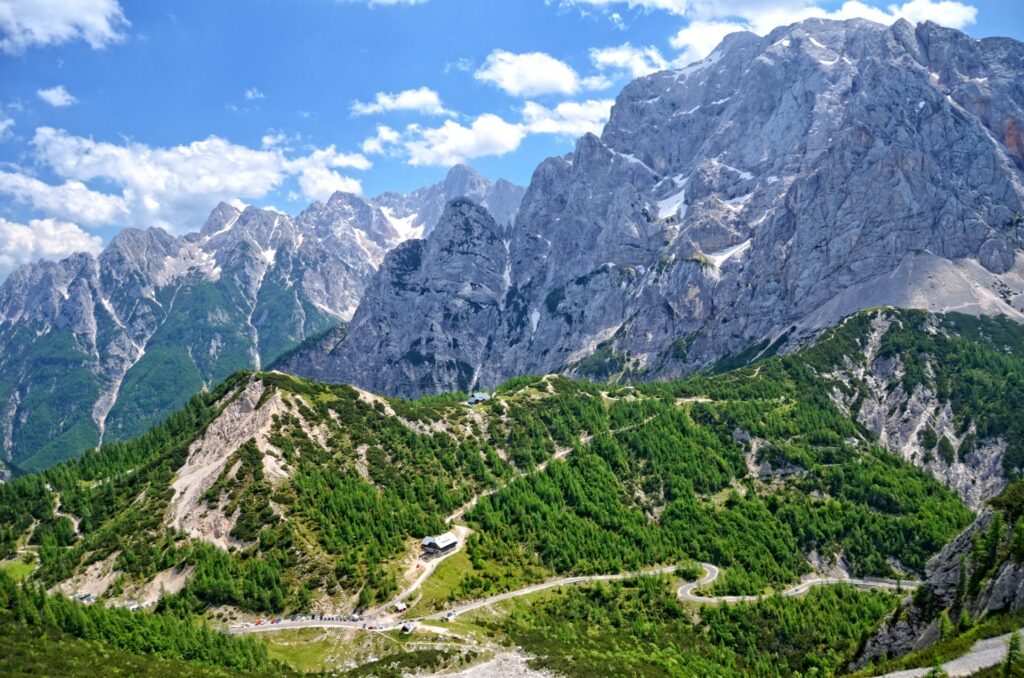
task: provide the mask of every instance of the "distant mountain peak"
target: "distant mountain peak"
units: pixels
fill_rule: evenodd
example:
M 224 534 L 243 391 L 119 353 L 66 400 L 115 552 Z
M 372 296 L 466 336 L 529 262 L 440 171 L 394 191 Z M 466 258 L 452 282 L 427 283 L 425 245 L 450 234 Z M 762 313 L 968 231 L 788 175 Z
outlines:
M 514 221 L 526 188 L 505 180 L 491 181 L 472 168 L 464 164 L 459 164 L 450 168 L 442 182 L 405 194 L 390 192 L 380 194 L 374 201 L 382 207 L 395 228 L 406 237 L 422 238 L 430 233 L 441 217 L 448 203 L 453 199 L 465 197 L 488 209 L 499 223 L 507 225 Z

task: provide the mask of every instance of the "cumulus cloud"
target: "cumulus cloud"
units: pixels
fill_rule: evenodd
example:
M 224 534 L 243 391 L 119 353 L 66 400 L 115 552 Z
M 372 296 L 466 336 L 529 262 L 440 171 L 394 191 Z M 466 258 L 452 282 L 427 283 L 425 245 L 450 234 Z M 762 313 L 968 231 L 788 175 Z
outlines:
M 51 219 L 32 219 L 27 225 L 13 222 L 0 218 L 0 281 L 16 267 L 42 259 L 59 259 L 76 252 L 87 252 L 98 255 L 102 247 L 101 237 L 86 233 L 75 224 Z
M 244 92 L 244 96 L 246 100 L 251 101 L 260 100 L 265 98 L 264 93 L 255 87 L 251 87 Z
M 861 18 L 885 24 L 891 24 L 901 19 L 915 23 L 930 21 L 946 26 L 961 29 L 976 22 L 977 8 L 955 0 L 908 0 L 902 3 L 889 4 L 882 8 L 857 0 L 848 0 L 831 12 L 807 0 L 780 0 L 770 5 L 752 0 L 694 0 L 688 14 L 693 20 L 670 40 L 672 46 L 682 51 L 676 64 L 683 64 L 704 58 L 729 33 L 746 30 L 763 36 L 777 27 L 812 18 L 843 20 Z
M 362 143 L 361 148 L 364 153 L 371 154 L 383 154 L 387 152 L 388 147 L 395 145 L 401 140 L 401 134 L 397 131 L 385 125 L 378 125 L 374 136 L 366 138 Z
M 485 156 L 500 156 L 516 150 L 528 136 L 538 134 L 552 134 L 562 136 L 577 137 L 589 132 L 599 133 L 608 118 L 613 99 L 579 101 L 567 101 L 550 108 L 529 100 L 522 106 L 520 122 L 512 122 L 492 113 L 480 115 L 465 125 L 451 119 L 436 127 L 424 127 L 418 124 L 413 124 L 400 131 L 383 125 L 377 127 L 376 134 L 364 140 L 362 150 L 369 154 L 380 154 L 402 158 L 410 165 L 448 166 Z
M 19 202 L 30 205 L 48 215 L 77 222 L 89 226 L 99 226 L 126 221 L 129 215 L 128 198 L 124 195 L 110 195 L 91 190 L 81 181 L 67 181 L 61 184 L 52 185 L 30 176 L 16 172 L 0 171 L 0 194 L 9 195 Z
M 677 65 L 684 65 L 705 58 L 722 40 L 727 35 L 741 31 L 749 30 L 749 26 L 728 21 L 709 21 L 695 20 L 679 31 L 670 40 L 670 44 L 681 52 L 677 61 Z
M 494 50 L 489 54 L 482 67 L 475 72 L 474 77 L 478 80 L 493 84 L 512 96 L 535 96 L 554 93 L 565 94 L 573 94 L 580 89 L 579 75 L 569 65 L 543 52 L 516 54 L 502 50 Z
M 300 188 L 307 199 L 325 201 L 333 194 L 339 191 L 358 194 L 362 193 L 361 182 L 357 179 L 341 175 L 335 171 L 323 166 L 311 166 L 301 173 L 298 180 Z
M 421 87 L 417 89 L 410 89 L 395 93 L 377 92 L 372 102 L 364 102 L 356 101 L 352 103 L 351 109 L 352 115 L 370 115 L 396 111 L 410 111 L 432 115 L 444 115 L 450 113 L 442 104 L 439 94 L 435 91 L 426 87 Z
M 12 136 L 11 130 L 15 124 L 14 119 L 7 116 L 0 112 L 0 141 Z
M 669 63 L 655 46 L 641 47 L 634 47 L 628 42 L 615 47 L 590 49 L 590 58 L 595 67 L 601 70 L 613 69 L 626 72 L 634 78 L 639 77 L 668 68 Z
M 637 8 L 648 10 L 661 10 L 680 15 L 685 15 L 689 4 L 688 0 L 562 0 L 562 5 L 570 6 L 608 8 L 618 5 L 627 5 L 630 9 Z
M 309 200 L 325 198 L 325 191 L 342 190 L 360 192 L 360 181 L 340 174 L 339 169 L 366 170 L 372 165 L 362 153 L 344 153 L 331 146 L 295 155 L 276 143 L 274 134 L 263 140 L 270 145 L 255 150 L 214 136 L 185 145 L 157 149 L 137 142 L 114 144 L 71 135 L 62 130 L 45 127 L 36 129 L 32 144 L 37 162 L 50 168 L 62 183 L 51 184 L 18 171 L 0 171 L 0 193 L 30 205 L 47 216 L 65 219 L 88 226 L 116 225 L 159 226 L 178 232 L 192 230 L 218 201 L 232 198 L 261 199 L 292 177 Z M 87 182 L 99 182 L 121 193 L 95 191 Z
M 553 134 L 576 137 L 589 133 L 599 134 L 607 121 L 614 100 L 605 99 L 579 102 L 562 102 L 552 109 L 531 101 L 526 103 L 523 108 L 523 123 L 529 132 Z
M 28 47 L 54 45 L 80 39 L 85 40 L 93 49 L 101 49 L 124 38 L 122 30 L 129 25 L 118 0 L 0 0 L 0 51 L 13 55 L 23 53 Z
M 474 119 L 468 126 L 449 120 L 439 127 L 425 129 L 413 124 L 406 130 L 407 137 L 403 143 L 410 165 L 434 165 L 447 166 L 484 156 L 501 156 L 517 149 L 526 135 L 526 130 L 522 125 L 510 123 L 493 114 L 483 114 Z
M 563 5 L 601 9 L 614 16 L 613 8 L 623 6 L 645 10 L 660 10 L 690 20 L 671 40 L 671 44 L 682 52 L 675 63 L 681 65 L 706 57 L 726 34 L 744 30 L 763 35 L 778 27 L 811 18 L 824 18 L 841 20 L 861 18 L 889 25 L 902 18 L 913 23 L 929 21 L 960 30 L 976 22 L 978 9 L 974 6 L 959 0 L 905 0 L 901 3 L 863 0 L 847 0 L 833 10 L 823 8 L 821 0 L 694 0 L 562 0 Z
M 39 98 L 48 104 L 55 107 L 66 107 L 77 103 L 77 99 L 67 91 L 67 89 L 62 85 L 50 88 L 37 90 L 37 94 Z

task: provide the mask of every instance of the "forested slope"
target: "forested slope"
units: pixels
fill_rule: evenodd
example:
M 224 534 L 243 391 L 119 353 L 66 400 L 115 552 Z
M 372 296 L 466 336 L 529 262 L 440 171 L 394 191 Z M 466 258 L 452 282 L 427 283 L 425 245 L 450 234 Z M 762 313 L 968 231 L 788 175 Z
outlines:
M 69 593 L 88 592 L 113 605 L 155 603 L 158 615 L 271 614 L 311 610 L 350 611 L 378 606 L 394 596 L 421 537 L 450 529 L 449 517 L 458 514 L 470 534 L 461 565 L 446 572 L 449 599 L 475 598 L 565 574 L 616 573 L 697 560 L 722 567 L 715 592 L 748 594 L 780 589 L 812 571 L 909 578 L 923 573 L 926 561 L 973 519 L 970 509 L 930 473 L 887 450 L 850 402 L 862 383 L 847 377 L 884 352 L 922 370 L 902 369 L 902 384 L 924 380 L 955 405 L 952 416 L 979 441 L 998 436 L 1011 451 L 1018 443 L 1011 414 L 993 395 L 1019 389 L 1020 328 L 997 321 L 886 310 L 854 316 L 807 349 L 728 372 L 629 387 L 573 381 L 555 376 L 520 377 L 503 384 L 489 402 L 468 408 L 461 393 L 412 401 L 386 399 L 346 386 L 317 383 L 278 373 L 238 373 L 143 436 L 0 487 L 0 567 L 27 575 L 30 583 Z
M 384 400 L 345 386 L 329 386 L 274 373 L 238 374 L 143 437 L 0 487 L 0 524 L 5 557 L 36 549 L 40 564 L 32 577 L 50 587 L 98 563 L 110 569 L 108 596 L 130 601 L 138 588 L 163 571 L 190 571 L 187 584 L 162 604 L 195 610 L 220 603 L 268 613 L 306 607 L 327 596 L 338 606 L 364 606 L 386 599 L 396 587 L 392 563 L 411 548 L 411 540 L 446 529 L 444 518 L 479 494 L 487 494 L 464 517 L 475 531 L 467 550 L 475 566 L 462 583 L 462 596 L 560 573 L 616 572 L 686 559 L 708 560 L 726 568 L 719 589 L 745 594 L 794 580 L 815 566 L 841 566 L 858 575 L 914 573 L 971 517 L 949 490 L 877 445 L 871 433 L 836 405 L 828 362 L 857 352 L 856 341 L 837 331 L 814 348 L 726 374 L 632 387 L 612 387 L 551 377 L 524 377 L 507 382 L 487 404 L 468 409 L 459 394 L 416 401 Z M 858 317 L 848 324 L 854 328 L 871 321 Z M 898 314 L 908 327 L 914 315 Z

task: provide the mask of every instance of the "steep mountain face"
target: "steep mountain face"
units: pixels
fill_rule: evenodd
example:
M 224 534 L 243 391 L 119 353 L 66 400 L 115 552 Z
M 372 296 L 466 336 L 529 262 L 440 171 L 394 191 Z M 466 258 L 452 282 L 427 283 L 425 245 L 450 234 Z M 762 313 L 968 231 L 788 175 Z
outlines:
M 407 195 L 391 192 L 383 193 L 374 199 L 395 226 L 407 237 L 422 238 L 430 234 L 440 219 L 448 202 L 457 198 L 466 198 L 486 208 L 499 224 L 508 225 L 514 221 L 526 189 L 503 179 L 492 182 L 469 167 L 456 164 L 441 183 L 419 189 Z
M 509 237 L 505 293 L 481 302 L 481 309 L 437 323 L 438 310 L 457 305 L 449 287 L 404 286 L 378 279 L 355 315 L 351 333 L 331 354 L 297 356 L 289 368 L 317 378 L 355 383 L 385 393 L 410 395 L 452 388 L 490 387 L 515 374 L 558 372 L 601 379 L 648 379 L 677 376 L 724 359 L 737 365 L 767 351 L 792 347 L 852 311 L 881 305 L 1000 314 L 1024 321 L 1024 185 L 1021 135 L 1024 44 L 1005 39 L 978 40 L 938 26 L 813 20 L 776 30 L 764 39 L 748 33 L 730 35 L 704 62 L 635 80 L 619 95 L 602 137 L 585 136 L 571 155 L 547 160 L 536 169 Z M 395 252 L 382 268 L 382 278 L 411 265 L 422 280 L 449 278 L 456 261 L 426 255 L 446 249 L 439 241 L 460 228 L 432 232 L 426 244 Z M 461 263 L 505 258 L 488 236 L 478 238 L 479 252 L 463 253 Z M 424 325 L 445 356 L 435 364 L 421 361 Z M 370 355 L 346 348 L 384 343 L 390 350 Z M 415 247 L 424 255 L 414 263 L 400 262 Z
M 413 384 L 415 392 L 436 392 L 466 390 L 477 381 L 476 366 L 484 361 L 489 352 L 493 334 L 499 330 L 507 285 L 508 251 L 504 228 L 484 209 L 464 198 L 450 202 L 429 240 L 408 240 L 387 257 L 379 275 L 375 277 L 348 331 L 348 335 L 327 360 L 359 355 L 367 360 L 351 360 L 351 381 L 366 383 L 380 379 Z M 409 321 L 399 329 L 375 322 L 381 317 L 406 317 Z M 286 366 L 324 354 L 318 346 L 310 351 L 298 354 Z M 377 305 L 397 302 L 403 305 L 389 308 Z M 477 328 L 478 333 L 466 333 L 466 328 Z

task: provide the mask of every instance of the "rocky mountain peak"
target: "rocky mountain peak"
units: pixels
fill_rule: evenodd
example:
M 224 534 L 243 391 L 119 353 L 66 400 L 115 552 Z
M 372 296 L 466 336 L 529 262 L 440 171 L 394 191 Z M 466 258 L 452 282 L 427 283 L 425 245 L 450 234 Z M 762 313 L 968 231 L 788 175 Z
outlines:
M 384 211 L 396 229 L 406 237 L 424 237 L 433 230 L 448 203 L 457 198 L 466 197 L 487 208 L 495 219 L 501 224 L 511 224 L 518 212 L 526 188 L 504 180 L 493 183 L 485 177 L 466 165 L 460 164 L 452 167 L 442 182 L 418 190 L 406 195 L 390 192 L 381 194 L 374 200 Z
M 200 230 L 200 235 L 205 236 L 211 236 L 226 229 L 237 220 L 241 213 L 236 207 L 224 202 L 220 202 L 212 211 Z
M 978 40 L 930 24 L 884 26 L 865 21 L 811 20 L 778 29 L 764 38 L 746 32 L 729 36 L 704 61 L 637 79 L 622 89 L 602 135 L 584 135 L 571 156 L 546 160 L 536 169 L 502 253 L 485 237 L 472 242 L 477 252 L 465 252 L 464 230 L 450 223 L 428 234 L 426 252 L 460 251 L 460 262 L 506 261 L 505 294 L 483 306 L 500 309 L 496 316 L 486 313 L 433 337 L 479 386 L 492 386 L 515 374 L 562 372 L 600 378 L 657 378 L 678 375 L 731 355 L 755 356 L 770 345 L 789 346 L 861 308 L 888 305 L 1024 317 L 1024 199 L 1017 129 L 1024 117 L 1019 89 L 1024 45 L 1013 40 Z M 413 395 L 453 384 L 448 378 L 427 379 L 411 348 L 420 338 L 415 331 L 436 308 L 455 303 L 445 285 L 411 291 L 396 285 L 371 285 L 359 315 L 378 339 L 386 336 L 395 349 L 385 357 L 337 347 L 333 366 L 318 360 L 310 376 L 356 383 L 376 391 Z M 456 262 L 423 255 L 422 279 L 449 279 L 452 272 L 429 267 Z M 353 330 L 346 341 L 370 347 L 374 340 Z M 481 334 L 488 338 L 486 353 L 468 348 Z
M 463 164 L 459 164 L 452 167 L 448 172 L 442 184 L 444 193 L 450 200 L 459 197 L 466 197 L 479 200 L 484 198 L 486 193 L 491 188 L 492 183 L 469 166 Z

